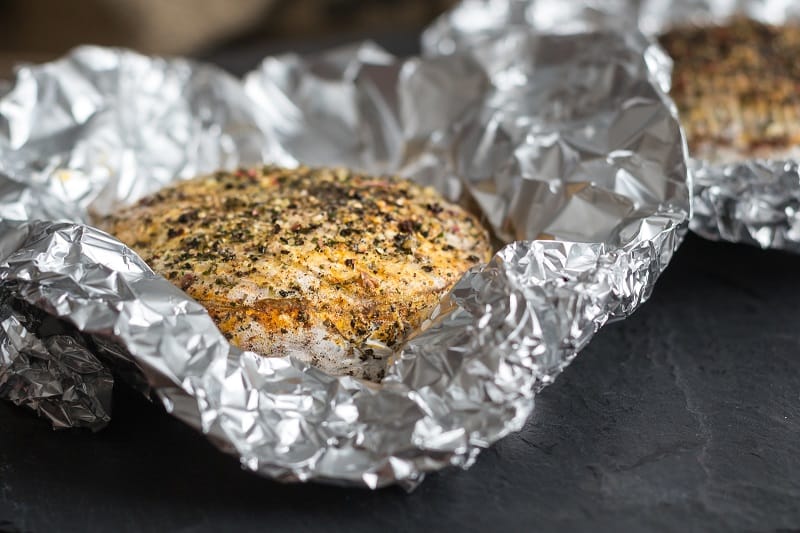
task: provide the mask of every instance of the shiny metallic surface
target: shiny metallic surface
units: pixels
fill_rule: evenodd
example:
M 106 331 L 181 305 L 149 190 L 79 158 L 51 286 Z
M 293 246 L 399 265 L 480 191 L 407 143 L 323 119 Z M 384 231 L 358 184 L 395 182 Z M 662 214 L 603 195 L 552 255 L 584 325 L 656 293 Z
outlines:
M 240 83 L 211 68 L 179 60 L 166 61 L 113 50 L 87 47 L 56 63 L 24 69 L 0 105 L 0 267 L 0 285 L 7 297 L 60 319 L 118 376 L 154 393 L 172 414 L 203 432 L 222 449 L 239 457 L 244 467 L 281 481 L 317 481 L 374 488 L 397 483 L 411 489 L 429 472 L 451 465 L 469 467 L 481 450 L 521 426 L 532 411 L 536 392 L 551 382 L 606 321 L 627 317 L 647 298 L 680 241 L 689 219 L 690 191 L 685 145 L 671 101 L 661 91 L 670 61 L 639 34 L 540 35 L 519 28 L 465 50 L 453 49 L 403 61 L 368 43 L 308 58 L 289 56 L 269 58 Z M 393 360 L 381 385 L 329 375 L 290 358 L 265 358 L 229 345 L 202 307 L 151 269 L 129 248 L 87 224 L 93 213 L 107 212 L 169 182 L 207 169 L 263 161 L 283 163 L 342 164 L 373 172 L 396 172 L 427 183 L 481 211 L 503 244 L 491 262 L 468 271 Z M 17 353 L 49 346 L 10 314 L 0 311 L 0 394 L 12 398 L 1 380 L 18 379 Z M 55 371 L 11 388 L 15 399 L 31 405 L 37 391 L 62 386 L 69 375 Z M 57 350 L 71 361 L 89 361 L 85 349 Z M 425 36 L 429 44 L 445 26 L 440 23 Z M 76 416 L 60 416 L 57 423 L 69 426 Z
M 707 238 L 749 243 L 765 248 L 781 249 L 798 253 L 800 249 L 800 170 L 796 161 L 759 161 L 755 160 L 726 165 L 708 165 L 698 161 L 694 162 L 695 191 L 694 216 L 691 225 L 693 231 Z
M 765 23 L 780 24 L 800 19 L 800 3 L 790 0 L 616 0 L 605 2 L 585 0 L 464 0 L 452 11 L 436 21 L 423 37 L 423 44 L 430 53 L 450 53 L 457 49 L 473 49 L 516 32 L 547 35 L 557 33 L 611 30 L 623 33 L 637 27 L 646 35 L 655 36 L 671 28 L 686 25 L 720 24 L 734 15 L 743 15 Z M 797 173 L 797 159 L 784 160 L 756 160 L 719 163 L 697 160 L 691 164 L 695 172 L 693 215 L 690 225 L 692 230 L 709 239 L 743 242 L 762 247 L 800 252 L 800 179 Z M 652 70 L 660 72 L 659 83 L 668 93 L 670 84 L 670 68 L 662 50 L 654 44 L 646 54 L 649 62 L 663 65 Z
M 121 201 L 127 201 L 155 191 L 176 178 L 190 178 L 200 173 L 270 160 L 290 165 L 295 161 L 283 153 L 268 133 L 264 116 L 249 103 L 238 80 L 216 68 L 182 59 L 149 58 L 129 51 L 82 46 L 61 60 L 49 64 L 24 66 L 18 69 L 12 88 L 0 99 L 0 173 L 38 189 L 36 195 L 47 192 L 74 208 L 81 208 L 84 220 L 90 208 L 93 213 L 106 213 Z M 5 195 L 8 185 L 4 179 L 0 194 Z M 17 214 L 3 214 L 4 219 Z
M 50 332 L 42 332 L 43 323 L 53 319 L 37 308 L 13 299 L 10 292 L 3 290 L 0 294 L 0 397 L 32 409 L 50 421 L 54 428 L 81 427 L 99 430 L 110 420 L 113 379 L 110 372 L 91 351 L 86 341 L 72 332 L 52 332 L 58 329 L 50 325 Z

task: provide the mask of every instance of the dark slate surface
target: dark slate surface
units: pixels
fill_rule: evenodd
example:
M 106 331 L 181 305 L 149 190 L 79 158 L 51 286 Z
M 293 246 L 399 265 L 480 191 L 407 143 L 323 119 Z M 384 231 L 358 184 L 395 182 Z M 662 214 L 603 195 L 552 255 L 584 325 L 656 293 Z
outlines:
M 554 384 L 539 395 L 536 412 L 524 430 L 483 453 L 473 469 L 432 474 L 412 495 L 395 488 L 375 492 L 319 486 L 284 486 L 241 471 L 236 461 L 215 451 L 204 439 L 131 391 L 117 389 L 113 423 L 97 435 L 82 430 L 54 431 L 21 409 L 0 403 L 0 530 L 21 531 L 160 531 L 319 531 L 387 528 L 412 531 L 427 526 L 458 526 L 461 530 L 602 531 L 674 531 L 797 530 L 800 525 L 800 337 L 796 320 L 800 293 L 800 257 L 689 238 L 661 281 L 651 301 L 628 320 L 607 326 Z
M 240 470 L 235 459 L 222 455 L 196 433 L 123 386 L 116 389 L 112 425 L 98 434 L 77 430 L 55 432 L 24 410 L 0 402 L 0 531 L 310 531 L 407 530 L 451 526 L 459 530 L 596 531 L 800 531 L 800 331 L 797 320 L 800 298 L 800 257 L 689 237 L 656 289 L 653 298 L 629 320 L 607 326 L 553 385 L 539 395 L 535 414 L 523 430 L 484 452 L 471 470 L 436 473 L 411 495 L 395 488 L 372 492 L 312 485 L 301 486 L 277 484 Z M 239 74 L 255 65 L 265 49 L 254 46 L 219 52 L 210 57 Z M 386 37 L 383 44 L 400 52 L 413 50 L 407 37 Z

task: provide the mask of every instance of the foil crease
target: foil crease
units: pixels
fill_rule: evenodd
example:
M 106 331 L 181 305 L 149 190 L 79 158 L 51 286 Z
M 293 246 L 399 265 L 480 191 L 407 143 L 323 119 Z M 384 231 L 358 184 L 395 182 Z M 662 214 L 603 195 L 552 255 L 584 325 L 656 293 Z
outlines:
M 16 404 L 30 408 L 49 420 L 55 428 L 82 427 L 99 430 L 110 420 L 113 379 L 111 373 L 92 352 L 86 342 L 72 331 L 56 332 L 60 329 L 51 324 L 45 325 L 51 318 L 39 309 L 14 299 L 9 291 L 3 290 L 0 294 L 0 396 Z
M 13 86 L 0 100 L 0 173 L 31 188 L 18 191 L 18 195 L 48 193 L 70 210 L 55 219 L 88 221 L 88 213 L 106 214 L 120 203 L 154 192 L 176 178 L 188 178 L 218 169 L 258 163 L 267 160 L 289 165 L 296 163 L 270 136 L 265 117 L 247 98 L 238 80 L 217 68 L 183 59 L 149 58 L 130 51 L 83 46 L 59 61 L 42 65 L 29 65 L 18 68 Z M 13 186 L 3 179 L 0 194 L 5 196 Z M 19 211 L 3 213 L 3 218 L 20 217 Z M 34 204 L 23 199 L 16 202 L 20 206 Z
M 495 40 L 512 31 L 546 34 L 607 30 L 624 32 L 636 27 L 654 40 L 658 35 L 674 27 L 720 24 L 734 16 L 741 15 L 766 23 L 779 25 L 800 20 L 800 4 L 791 0 L 614 0 L 606 2 L 584 0 L 465 0 L 434 23 L 423 37 L 423 46 L 431 53 L 443 53 L 478 46 L 483 42 Z M 691 165 L 694 172 L 693 213 L 689 228 L 708 239 L 747 243 L 766 248 L 800 252 L 800 228 L 798 220 L 798 200 L 800 196 L 800 181 L 797 174 L 798 160 L 792 155 L 790 159 L 751 160 L 724 162 L 693 160 Z M 666 75 L 660 81 L 664 90 L 670 91 L 669 69 L 661 69 Z
M 401 60 L 368 43 L 307 58 L 288 56 L 269 58 L 240 83 L 213 69 L 184 61 L 149 58 L 118 50 L 83 48 L 57 63 L 23 69 L 0 108 L 0 286 L 10 300 L 55 317 L 105 368 L 156 396 L 173 415 L 206 434 L 220 448 L 239 457 L 244 467 L 281 481 L 317 481 L 374 488 L 396 483 L 411 489 L 429 472 L 451 465 L 469 467 L 482 449 L 522 426 L 532 409 L 536 392 L 551 382 L 605 322 L 626 317 L 646 300 L 681 239 L 689 218 L 689 175 L 684 142 L 672 104 L 661 89 L 666 62 L 641 35 L 616 33 L 542 37 L 515 30 L 511 38 L 486 39 L 475 53 L 437 53 Z M 212 167 L 247 163 L 254 159 L 283 163 L 342 164 L 373 172 L 398 172 L 438 188 L 444 194 L 481 210 L 503 244 L 491 262 L 468 271 L 393 360 L 381 385 L 330 375 L 290 358 L 264 358 L 229 345 L 203 308 L 114 238 L 88 225 L 92 212 L 105 212 L 172 181 Z M 175 136 L 198 135 L 202 143 L 126 144 L 147 121 L 119 119 L 146 111 Z M 47 343 L 29 324 L 24 335 L 13 320 L 0 333 L 4 377 L 17 376 L 7 354 Z M 61 386 L 69 376 L 63 372 L 16 389 L 27 399 L 35 388 Z M 139 111 L 139 80 L 150 80 L 145 93 L 171 95 Z M 94 112 L 83 112 L 83 94 L 90 94 Z M 94 164 L 106 162 L 99 178 Z

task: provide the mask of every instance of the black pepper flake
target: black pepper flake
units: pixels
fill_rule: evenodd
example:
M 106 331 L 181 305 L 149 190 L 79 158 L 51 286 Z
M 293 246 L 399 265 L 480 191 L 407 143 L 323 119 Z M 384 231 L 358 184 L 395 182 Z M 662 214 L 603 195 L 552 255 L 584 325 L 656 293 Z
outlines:
M 191 235 L 183 240 L 183 244 L 190 248 L 196 248 L 203 243 L 203 239 L 196 235 Z
M 433 271 L 434 268 L 432 266 L 428 265 L 425 265 L 421 267 L 424 271 L 429 273 Z
M 236 242 L 243 243 L 250 239 L 250 233 L 242 230 L 237 230 L 230 234 L 232 239 Z
M 439 203 L 435 203 L 431 204 L 427 204 L 427 208 L 430 212 L 434 214 L 438 214 L 442 212 L 444 210 L 443 209 Z
M 177 222 L 184 224 L 194 221 L 198 220 L 198 210 L 193 209 L 180 214 L 177 219 Z
M 282 228 L 281 227 L 279 224 L 275 223 L 273 226 L 273 233 L 277 234 L 278 233 L 280 232 Z
M 400 232 L 407 233 L 412 233 L 415 229 L 416 225 L 414 221 L 410 219 L 406 219 L 398 223 L 398 228 Z
M 467 260 L 472 261 L 470 262 L 476 263 L 480 261 L 479 257 L 478 257 L 474 255 L 469 255 L 467 258 Z
M 345 265 L 349 268 L 354 268 L 354 260 L 352 259 L 346 259 L 345 261 Z
M 298 228 L 296 231 L 302 234 L 308 234 L 322 226 L 320 225 L 322 224 L 310 224 L 310 225 L 303 227 Z
M 173 238 L 181 235 L 185 232 L 183 228 L 174 228 L 170 227 L 167 232 L 168 239 L 169 238 Z
M 223 203 L 224 207 L 229 209 L 233 209 L 244 206 L 246 204 L 242 200 L 236 197 L 226 197 Z

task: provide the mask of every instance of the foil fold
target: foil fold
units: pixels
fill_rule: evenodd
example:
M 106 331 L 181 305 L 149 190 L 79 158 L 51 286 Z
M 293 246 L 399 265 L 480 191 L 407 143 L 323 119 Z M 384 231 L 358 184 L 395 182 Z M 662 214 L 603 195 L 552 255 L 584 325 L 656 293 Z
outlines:
M 59 333 L 60 328 L 53 324 L 45 324 L 53 318 L 36 308 L 14 299 L 9 291 L 3 290 L 0 294 L 0 396 L 18 405 L 28 407 L 50 421 L 55 428 L 84 427 L 99 431 L 110 419 L 113 378 L 110 372 L 92 352 L 88 343 L 73 331 L 66 330 Z
M 656 44 L 657 35 L 676 27 L 720 24 L 734 16 L 743 15 L 763 23 L 779 25 L 800 20 L 800 5 L 790 0 L 765 1 L 761 0 L 679 0 L 668 2 L 661 0 L 616 0 L 605 2 L 590 0 L 464 0 L 455 8 L 438 19 L 423 36 L 423 46 L 430 53 L 447 53 L 460 49 L 472 48 L 514 32 L 545 34 L 569 34 L 578 31 L 612 31 L 624 33 L 636 28 L 653 40 L 652 61 L 662 62 L 663 53 Z M 693 214 L 690 225 L 691 230 L 708 239 L 747 243 L 766 248 L 800 252 L 800 228 L 798 220 L 798 200 L 800 196 L 800 180 L 797 175 L 797 159 L 777 159 L 713 162 L 694 159 L 691 164 L 694 173 Z M 666 64 L 659 82 L 667 93 L 670 86 L 670 66 Z
M 244 467 L 281 481 L 317 481 L 374 488 L 397 483 L 411 489 L 428 473 L 450 465 L 469 467 L 480 450 L 521 427 L 533 408 L 535 393 L 552 381 L 605 322 L 625 318 L 647 299 L 686 229 L 690 208 L 690 181 L 684 140 L 671 102 L 662 91 L 666 61 L 641 34 L 611 32 L 543 37 L 520 29 L 472 48 L 401 60 L 368 43 L 303 59 L 292 55 L 267 59 L 240 83 L 215 69 L 186 61 L 150 58 L 119 50 L 83 48 L 57 63 L 24 68 L 0 104 L 0 289 L 5 298 L 0 306 L 0 395 L 34 406 L 36 391 L 63 390 L 70 378 L 96 411 L 65 408 L 56 425 L 104 424 L 99 382 L 110 384 L 110 372 L 158 398 L 173 415 L 199 430 L 223 450 L 239 457 Z M 381 384 L 331 376 L 291 358 L 265 358 L 229 345 L 202 307 L 151 269 L 130 248 L 88 224 L 93 213 L 102 213 L 197 171 L 262 161 L 347 166 L 374 173 L 396 172 L 438 188 L 444 195 L 480 210 L 503 244 L 491 262 L 468 271 L 392 361 Z M 27 367 L 16 354 L 48 351 L 66 362 L 18 387 Z M 18 315 L 26 309 L 44 313 L 63 326 L 57 334 L 76 340 L 67 351 Z

